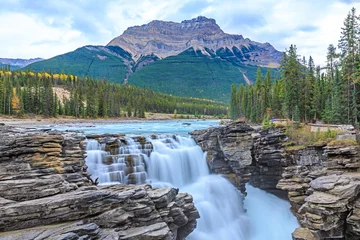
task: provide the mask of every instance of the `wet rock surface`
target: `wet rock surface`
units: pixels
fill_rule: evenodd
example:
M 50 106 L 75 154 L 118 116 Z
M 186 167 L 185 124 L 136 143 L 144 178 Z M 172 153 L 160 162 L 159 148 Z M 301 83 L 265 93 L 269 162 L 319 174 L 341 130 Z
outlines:
M 89 179 L 89 175 L 86 171 L 84 144 L 85 137 L 82 133 L 71 132 L 61 133 L 56 131 L 15 128 L 0 125 L 0 239 L 127 239 L 184 239 L 196 228 L 196 219 L 200 217 L 194 205 L 191 195 L 184 193 L 179 193 L 176 188 L 153 189 L 148 185 L 133 186 L 127 185 L 94 186 Z M 106 136 L 110 141 L 113 136 Z

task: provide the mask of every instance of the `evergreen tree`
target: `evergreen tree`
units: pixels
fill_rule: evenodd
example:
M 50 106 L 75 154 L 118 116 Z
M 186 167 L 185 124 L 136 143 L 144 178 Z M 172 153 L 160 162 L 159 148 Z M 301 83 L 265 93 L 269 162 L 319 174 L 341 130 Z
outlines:
M 237 95 L 237 91 L 236 86 L 237 85 L 233 84 L 231 86 L 231 92 L 230 109 L 230 116 L 233 120 L 237 119 L 239 114 L 237 113 L 239 112 L 238 103 L 237 99 L 238 99 Z
M 294 117 L 295 106 L 297 106 L 298 100 L 299 86 L 298 81 L 300 78 L 300 65 L 297 59 L 297 50 L 295 45 L 291 45 L 284 58 L 283 59 L 281 71 L 284 79 L 285 95 L 284 102 L 285 108 L 287 112 L 286 115 L 291 119 L 295 118 Z

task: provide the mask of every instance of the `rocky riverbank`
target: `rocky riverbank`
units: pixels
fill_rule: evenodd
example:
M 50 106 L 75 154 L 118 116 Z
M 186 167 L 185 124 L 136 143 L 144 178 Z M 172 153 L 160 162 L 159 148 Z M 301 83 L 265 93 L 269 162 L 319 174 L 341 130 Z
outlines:
M 302 227 L 295 230 L 293 234 L 293 239 L 301 240 L 328 239 L 360 239 L 360 146 L 310 146 L 305 149 L 286 151 L 283 146 L 287 139 L 283 129 L 276 129 L 268 131 L 256 131 L 247 125 L 234 122 L 221 127 L 191 132 L 191 135 L 207 154 L 207 161 L 212 171 L 222 174 L 237 186 L 239 190 L 246 194 L 245 184 L 249 182 L 253 185 L 281 197 L 289 199 L 294 213 L 298 219 Z
M 0 126 L 0 239 L 127 239 L 183 239 L 196 228 L 196 220 L 199 215 L 189 194 L 178 192 L 176 188 L 153 189 L 148 185 L 131 186 L 127 185 L 99 186 L 93 185 L 86 170 L 84 144 L 85 136 L 81 133 L 17 128 L 4 126 Z

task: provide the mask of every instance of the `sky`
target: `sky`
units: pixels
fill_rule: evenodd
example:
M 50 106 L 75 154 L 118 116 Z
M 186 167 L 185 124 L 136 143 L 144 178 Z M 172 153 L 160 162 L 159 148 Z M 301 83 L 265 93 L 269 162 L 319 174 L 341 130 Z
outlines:
M 105 45 L 113 38 L 120 35 L 130 26 L 145 24 L 153 20 L 162 20 L 179 22 L 199 16 L 204 16 L 215 19 L 217 23 L 226 33 L 239 34 L 258 42 L 270 42 L 278 51 L 283 51 L 293 43 L 297 46 L 299 55 L 307 57 L 311 55 L 317 64 L 323 65 L 326 60 L 326 49 L 329 44 L 337 45 L 344 19 L 353 6 L 360 12 L 360 0 L 216 0 L 58 0 L 0 0 L 0 57 L 15 58 L 33 58 L 37 57 L 48 58 L 74 50 L 85 45 Z

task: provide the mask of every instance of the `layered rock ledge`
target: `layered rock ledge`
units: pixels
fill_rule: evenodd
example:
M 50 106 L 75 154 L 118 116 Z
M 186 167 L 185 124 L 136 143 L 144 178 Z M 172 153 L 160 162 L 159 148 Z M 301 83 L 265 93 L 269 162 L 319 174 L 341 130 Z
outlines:
M 207 154 L 207 161 L 211 170 L 224 175 L 240 190 L 246 194 L 245 184 L 249 182 L 254 186 L 289 200 L 291 204 L 291 209 L 297 218 L 302 227 L 295 230 L 293 234 L 293 239 L 300 240 L 329 239 L 346 239 L 351 240 L 360 239 L 360 146 L 311 146 L 298 150 L 286 151 L 283 146 L 287 139 L 283 129 L 274 129 L 266 131 L 257 131 L 244 123 L 233 122 L 224 126 L 191 132 L 191 135 Z
M 0 126 L 0 239 L 117 239 L 184 239 L 196 228 L 196 220 L 200 216 L 194 205 L 191 195 L 184 193 L 180 193 L 174 188 L 152 189 L 150 185 L 131 186 L 127 185 L 97 186 L 92 185 L 89 174 L 86 172 L 84 142 L 85 137 L 82 133 L 16 128 Z

